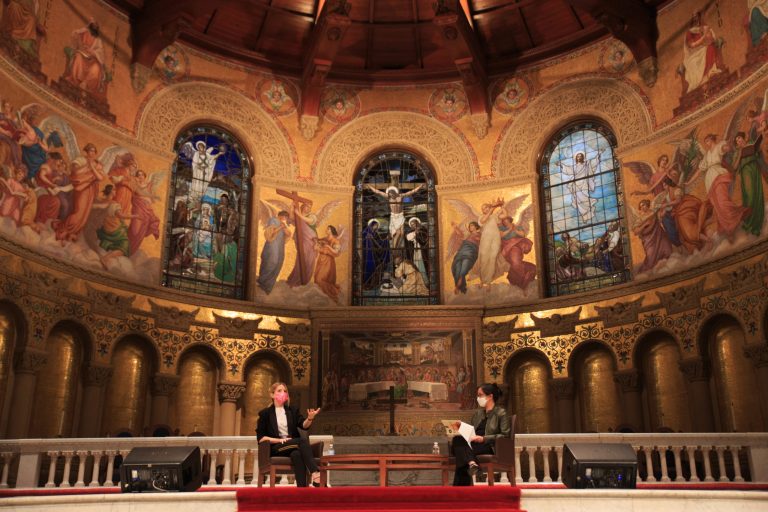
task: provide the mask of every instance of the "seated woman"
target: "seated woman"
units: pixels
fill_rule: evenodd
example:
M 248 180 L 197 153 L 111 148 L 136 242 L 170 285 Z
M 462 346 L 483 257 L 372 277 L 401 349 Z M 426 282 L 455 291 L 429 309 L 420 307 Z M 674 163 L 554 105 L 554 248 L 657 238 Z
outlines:
M 479 407 L 472 416 L 470 423 L 474 426 L 476 435 L 470 439 L 471 443 L 467 443 L 464 437 L 457 435 L 452 440 L 452 448 L 456 463 L 456 467 L 453 486 L 468 486 L 473 485 L 472 476 L 477 475 L 480 471 L 476 455 L 494 454 L 495 439 L 510 435 L 510 420 L 505 409 L 496 405 L 501 395 L 501 391 L 495 383 L 491 384 L 486 383 L 477 388 L 477 399 Z
M 277 382 L 271 385 L 271 396 L 274 404 L 259 412 L 256 430 L 258 441 L 266 440 L 271 443 L 270 456 L 290 456 L 294 470 L 297 487 L 307 487 L 307 472 L 311 472 L 312 485 L 318 487 L 320 483 L 320 473 L 313 456 L 309 442 L 305 437 L 301 437 L 298 429 L 308 430 L 315 416 L 319 413 L 320 409 L 308 409 L 306 420 L 301 414 L 297 407 L 290 406 L 287 385 L 281 382 Z

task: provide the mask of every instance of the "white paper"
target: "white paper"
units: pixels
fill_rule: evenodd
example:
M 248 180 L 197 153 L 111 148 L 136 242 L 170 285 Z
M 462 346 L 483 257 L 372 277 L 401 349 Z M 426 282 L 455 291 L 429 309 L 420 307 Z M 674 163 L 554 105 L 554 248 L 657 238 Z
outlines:
M 462 421 L 458 430 L 458 434 L 462 436 L 466 440 L 468 444 L 471 444 L 471 439 L 476 436 L 475 429 L 473 425 L 463 422 Z

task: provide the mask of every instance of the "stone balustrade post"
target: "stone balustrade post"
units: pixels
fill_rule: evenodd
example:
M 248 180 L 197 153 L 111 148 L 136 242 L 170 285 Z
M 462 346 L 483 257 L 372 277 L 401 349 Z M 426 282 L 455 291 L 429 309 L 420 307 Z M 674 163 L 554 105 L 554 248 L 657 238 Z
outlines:
M 150 421 L 150 425 L 159 425 L 157 424 L 167 425 L 169 416 L 169 397 L 178 386 L 180 378 L 176 375 L 156 374 L 152 381 L 152 403 Z
M 621 402 L 622 408 L 622 415 L 624 423 L 629 426 L 636 432 L 644 431 L 642 413 L 641 384 L 641 378 L 639 370 L 633 369 L 618 371 L 614 374 L 614 379 L 620 386 L 622 394 L 622 398 Z
M 693 432 L 711 432 L 715 431 L 714 419 L 709 384 L 709 368 L 705 361 L 701 358 L 685 359 L 680 362 L 680 368 L 684 374 L 688 382 L 690 394 L 688 402 L 691 408 L 690 413 L 693 425 Z
M 557 419 L 557 424 L 558 432 L 566 433 L 567 432 L 576 432 L 575 411 L 575 387 L 573 379 L 569 378 L 557 378 L 551 380 L 551 384 L 556 403 Z
M 80 437 L 98 437 L 101 423 L 104 403 L 104 390 L 112 374 L 112 367 L 101 365 L 90 365 L 84 369 L 84 381 L 80 419 L 78 431 Z
M 14 413 L 10 415 L 7 433 L 7 437 L 11 439 L 29 438 L 29 430 L 35 393 L 37 374 L 45 364 L 47 355 L 43 352 L 27 348 L 17 354 L 15 358 L 15 380 L 10 409 Z

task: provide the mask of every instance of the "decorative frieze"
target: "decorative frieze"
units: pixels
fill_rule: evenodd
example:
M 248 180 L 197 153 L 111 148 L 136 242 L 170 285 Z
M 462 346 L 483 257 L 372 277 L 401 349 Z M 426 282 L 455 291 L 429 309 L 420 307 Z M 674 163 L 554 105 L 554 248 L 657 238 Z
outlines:
M 36 374 L 43 368 L 47 361 L 47 356 L 44 352 L 28 348 L 19 352 L 15 356 L 15 363 L 14 367 L 17 374 L 25 373 L 28 374 Z
M 688 381 L 693 382 L 707 380 L 710 374 L 710 368 L 708 363 L 702 358 L 692 358 L 683 360 L 679 364 L 680 369 L 688 380 Z
M 695 284 L 682 286 L 670 292 L 657 291 L 656 293 L 659 298 L 662 305 L 670 315 L 672 315 L 700 307 L 700 301 L 704 294 L 704 289 L 705 279 L 701 279 Z
M 236 402 L 245 392 L 245 383 L 227 383 L 225 384 L 218 384 L 217 389 L 220 402 Z
M 185 332 L 189 330 L 191 323 L 195 320 L 196 316 L 200 309 L 199 307 L 193 310 L 189 311 L 182 310 L 175 306 L 163 306 L 158 304 L 151 300 L 149 300 L 156 327 Z
M 551 387 L 555 397 L 558 400 L 572 400 L 575 396 L 575 384 L 573 378 L 556 378 L 551 380 Z
M 228 338 L 248 339 L 252 339 L 262 320 L 262 317 L 254 319 L 247 319 L 240 317 L 229 317 L 220 315 L 214 312 L 213 314 L 220 336 Z
M 153 377 L 152 384 L 152 394 L 155 396 L 169 396 L 178 386 L 180 379 L 178 375 L 157 374 Z
M 280 332 L 283 338 L 283 343 L 308 343 L 311 339 L 311 324 L 307 323 L 295 323 L 283 322 L 278 317 L 277 322 L 280 328 Z
M 620 384 L 622 392 L 639 392 L 641 387 L 641 376 L 639 370 L 634 368 L 615 372 L 614 377 L 614 381 Z
M 111 366 L 99 365 L 89 365 L 84 367 L 83 378 L 85 387 L 103 387 L 108 383 L 113 373 L 113 369 Z
M 633 301 L 625 302 L 618 302 L 609 306 L 594 306 L 605 328 L 610 328 L 622 325 L 633 324 L 637 322 L 640 309 L 642 306 L 643 298 L 641 297 Z
M 29 282 L 33 289 L 38 290 L 42 288 L 45 290 L 45 295 L 57 295 L 71 287 L 72 278 L 63 278 L 46 271 L 36 271 L 27 261 L 22 261 L 21 265 L 25 279 Z
M 499 322 L 491 321 L 483 325 L 482 334 L 484 342 L 508 341 L 510 337 L 519 316 L 516 316 L 505 322 Z
M 87 296 L 92 302 L 92 309 L 94 313 L 117 318 L 125 318 L 127 315 L 137 295 L 125 296 L 108 291 L 97 289 L 86 283 Z
M 536 327 L 540 332 L 542 337 L 551 337 L 572 334 L 576 332 L 576 327 L 579 323 L 579 319 L 582 309 L 581 305 L 576 311 L 566 314 L 561 314 L 557 313 L 553 314 L 549 317 L 541 317 L 531 314 L 531 317 Z
M 742 265 L 728 271 L 718 273 L 721 280 L 733 292 L 740 294 L 763 288 L 765 284 L 766 275 L 768 275 L 768 255 L 754 264 Z
M 768 343 L 764 343 L 762 344 L 754 344 L 746 346 L 744 350 L 746 357 L 750 359 L 757 368 L 768 366 Z

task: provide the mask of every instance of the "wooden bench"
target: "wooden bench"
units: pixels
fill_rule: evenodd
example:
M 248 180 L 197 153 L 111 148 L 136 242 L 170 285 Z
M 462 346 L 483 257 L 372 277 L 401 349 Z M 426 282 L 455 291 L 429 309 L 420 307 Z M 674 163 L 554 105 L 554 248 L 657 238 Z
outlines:
M 387 487 L 388 471 L 411 470 L 434 470 L 441 471 L 443 486 L 448 485 L 449 473 L 454 469 L 449 463 L 448 457 L 444 455 L 420 454 L 346 454 L 342 455 L 329 455 L 321 457 L 319 467 L 321 474 L 321 486 L 327 486 L 327 471 L 360 471 L 371 470 L 379 472 L 379 486 Z

